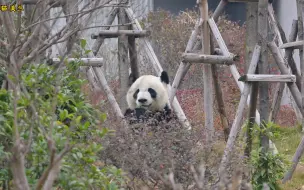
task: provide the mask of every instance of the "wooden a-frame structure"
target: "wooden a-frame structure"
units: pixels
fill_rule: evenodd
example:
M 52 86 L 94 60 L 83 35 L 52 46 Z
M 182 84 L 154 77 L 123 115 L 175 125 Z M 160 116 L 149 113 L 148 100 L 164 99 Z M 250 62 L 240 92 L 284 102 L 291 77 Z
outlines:
M 235 56 L 230 53 L 216 25 L 216 21 L 224 9 L 225 5 L 231 2 L 258 2 L 258 0 L 222 0 L 210 19 L 208 16 L 208 5 L 207 0 L 200 0 L 201 19 L 197 23 L 188 42 L 186 50 L 183 56 L 184 60 L 181 62 L 173 82 L 170 97 L 171 102 L 175 95 L 177 89 L 180 83 L 193 63 L 204 63 L 204 88 L 209 90 L 204 90 L 204 102 L 206 119 L 205 126 L 207 130 L 206 134 L 207 140 L 211 141 L 213 130 L 213 112 L 212 97 L 209 88 L 212 89 L 211 80 L 211 72 L 215 72 L 210 65 L 220 64 L 228 65 L 233 76 L 242 94 L 232 127 L 229 136 L 221 163 L 219 169 L 219 174 L 224 174 L 227 168 L 227 164 L 236 140 L 237 135 L 241 128 L 242 119 L 246 103 L 250 104 L 250 90 L 253 83 L 261 81 L 266 82 L 279 82 L 271 108 L 271 113 L 268 118 L 272 120 L 276 115 L 281 102 L 283 91 L 286 83 L 296 103 L 294 107 L 297 114 L 301 114 L 303 119 L 304 114 L 303 103 L 301 97 L 304 97 L 304 90 L 300 91 L 300 84 L 299 80 L 304 83 L 303 71 L 300 75 L 297 71 L 292 55 L 293 48 L 299 48 L 303 49 L 304 42 L 300 41 L 288 44 L 284 33 L 276 21 L 274 16 L 272 4 L 265 0 L 260 4 L 268 4 L 266 22 L 269 22 L 277 38 L 278 46 L 274 41 L 265 43 L 266 39 L 262 44 L 264 47 L 256 45 L 253 52 L 250 65 L 246 74 L 241 77 L 236 67 L 233 63 Z M 271 52 L 281 72 L 281 75 L 255 74 L 256 68 L 260 58 L 261 48 L 268 48 Z M 304 136 L 299 146 L 293 159 L 293 165 L 291 169 L 285 176 L 283 182 L 285 182 L 290 179 L 300 158 L 304 151 Z M 216 50 L 210 51 L 213 46 L 210 39 L 210 34 L 209 27 L 220 49 Z M 298 24 L 294 24 L 289 41 L 294 41 L 297 35 L 296 28 Z M 260 126 L 260 117 L 257 109 L 255 112 L 255 122 Z M 200 42 L 197 38 L 201 24 L 203 27 L 201 36 L 202 42 Z M 270 148 L 272 148 L 274 153 L 278 152 L 270 140 L 269 142 Z M 222 120 L 224 127 L 228 122 L 224 114 Z M 203 54 L 189 53 L 199 50 L 201 46 Z M 218 106 L 223 102 L 222 97 L 218 97 Z M 221 96 L 221 92 L 217 94 L 218 87 L 216 90 L 216 96 Z M 304 64 L 302 59 L 301 66 L 304 70 Z M 302 4 L 301 15 L 304 7 Z M 290 48 L 285 51 L 282 49 L 284 48 Z M 202 46 L 196 44 L 203 43 Z M 281 45 L 281 49 L 277 47 Z M 212 53 L 217 55 L 209 55 Z M 252 105 L 248 106 L 257 107 Z M 213 77 L 217 81 L 218 79 Z

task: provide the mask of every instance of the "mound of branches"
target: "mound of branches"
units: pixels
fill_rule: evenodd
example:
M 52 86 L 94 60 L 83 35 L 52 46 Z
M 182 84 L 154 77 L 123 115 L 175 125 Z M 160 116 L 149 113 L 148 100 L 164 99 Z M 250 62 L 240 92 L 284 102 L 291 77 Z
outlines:
M 118 128 L 114 136 L 104 139 L 106 144 L 101 156 L 106 162 L 109 162 L 118 167 L 131 174 L 133 177 L 138 178 L 146 182 L 151 182 L 155 184 L 161 179 L 164 174 L 168 174 L 169 170 L 175 172 L 175 180 L 186 185 L 193 180 L 189 166 L 197 163 L 197 157 L 193 148 L 197 142 L 199 136 L 181 126 L 173 113 L 170 114 L 170 119 L 159 121 L 160 117 L 163 117 L 162 113 L 153 114 L 146 112 L 138 119 L 136 115 L 132 113 L 126 118 L 132 124 L 125 128 Z
M 243 158 L 239 154 L 239 144 L 232 154 L 233 158 L 229 166 L 231 173 L 227 174 L 223 179 L 219 181 L 218 167 L 221 160 L 224 146 L 223 142 L 216 138 L 212 144 L 204 143 L 203 129 L 188 130 L 182 127 L 178 121 L 174 113 L 167 115 L 162 112 L 153 113 L 149 112 L 142 113 L 138 110 L 128 114 L 126 118 L 129 123 L 128 128 L 117 128 L 114 136 L 107 136 L 103 138 L 104 149 L 101 153 L 101 159 L 107 164 L 112 164 L 126 172 L 133 178 L 132 183 L 137 183 L 139 178 L 146 186 L 156 186 L 160 189 L 214 189 L 215 186 L 221 186 L 225 187 L 231 185 L 231 175 L 241 170 L 244 178 L 237 181 L 244 185 L 248 180 L 247 172 L 243 162 Z M 196 181 L 198 176 L 203 176 L 201 182 Z M 204 166 L 202 170 L 201 163 Z

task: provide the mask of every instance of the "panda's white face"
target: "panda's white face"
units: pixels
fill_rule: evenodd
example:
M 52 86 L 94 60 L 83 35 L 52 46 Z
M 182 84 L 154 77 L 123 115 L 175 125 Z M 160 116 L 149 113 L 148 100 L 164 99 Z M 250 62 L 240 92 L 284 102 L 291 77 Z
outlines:
M 152 111 L 162 111 L 166 106 L 169 107 L 168 93 L 167 88 L 168 80 L 164 80 L 167 79 L 167 78 L 158 77 L 151 75 L 144 75 L 140 77 L 132 84 L 127 93 L 127 101 L 129 108 L 129 109 L 133 110 L 136 108 L 143 108 Z M 167 77 L 167 75 L 164 76 Z
M 154 89 L 150 88 L 146 89 L 147 88 L 140 88 L 136 90 L 133 96 L 134 96 L 134 99 L 136 99 L 136 107 L 141 108 L 149 109 L 151 107 L 156 107 L 157 99 L 158 98 L 157 93 Z

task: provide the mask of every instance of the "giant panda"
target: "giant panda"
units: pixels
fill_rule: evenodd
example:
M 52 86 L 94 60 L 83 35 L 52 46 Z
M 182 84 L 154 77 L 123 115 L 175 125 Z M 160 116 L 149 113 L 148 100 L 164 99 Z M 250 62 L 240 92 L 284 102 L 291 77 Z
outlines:
M 168 75 L 166 71 L 162 71 L 160 76 L 144 75 L 136 79 L 131 82 L 132 84 L 127 92 L 126 97 L 128 108 L 126 112 L 125 111 L 125 116 L 129 114 L 134 111 L 137 117 L 138 117 L 147 111 L 152 112 L 150 113 L 161 112 L 166 115 L 170 115 L 171 109 L 169 102 L 169 98 L 167 85 L 169 84 L 169 79 Z

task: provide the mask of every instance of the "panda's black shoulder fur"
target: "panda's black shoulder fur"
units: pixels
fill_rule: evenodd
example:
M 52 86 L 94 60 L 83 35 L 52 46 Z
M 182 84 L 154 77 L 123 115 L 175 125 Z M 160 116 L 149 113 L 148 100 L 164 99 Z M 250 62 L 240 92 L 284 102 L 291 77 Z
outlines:
M 169 84 L 169 77 L 167 72 L 166 71 L 162 71 L 160 78 L 162 83 L 163 82 L 167 84 Z

